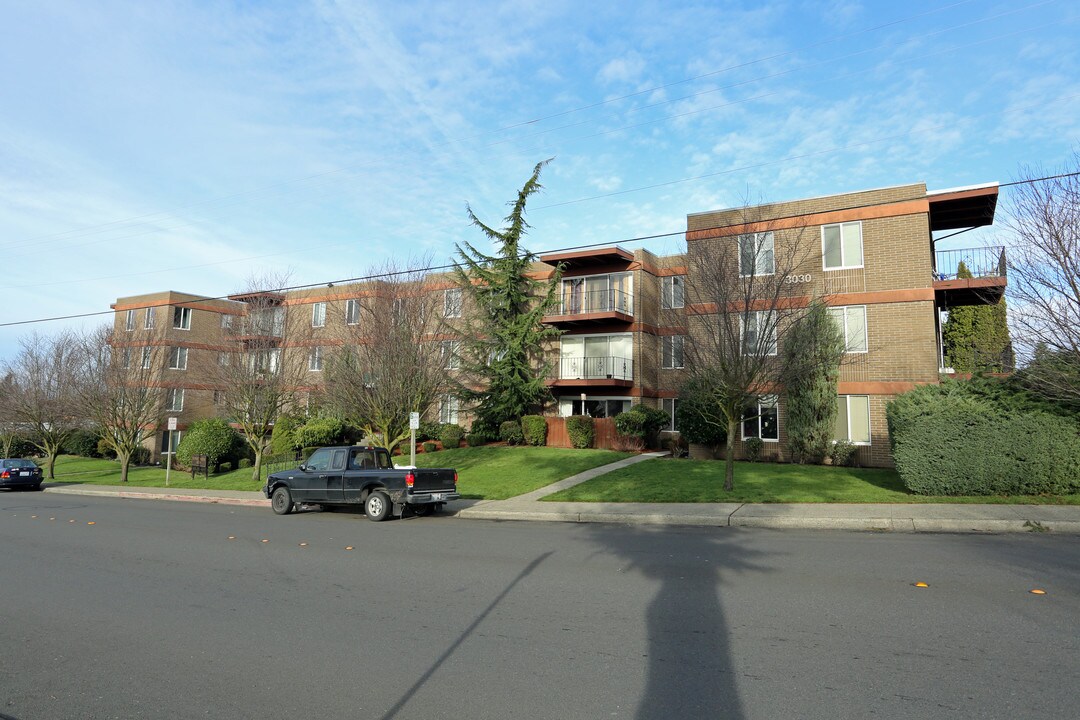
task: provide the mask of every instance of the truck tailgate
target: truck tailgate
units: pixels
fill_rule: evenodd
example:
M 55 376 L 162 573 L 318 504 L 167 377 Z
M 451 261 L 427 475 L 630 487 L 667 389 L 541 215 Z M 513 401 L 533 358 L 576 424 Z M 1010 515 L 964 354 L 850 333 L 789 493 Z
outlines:
M 455 478 L 456 474 L 455 469 L 421 468 L 413 470 L 415 478 L 413 493 L 446 492 L 456 490 Z

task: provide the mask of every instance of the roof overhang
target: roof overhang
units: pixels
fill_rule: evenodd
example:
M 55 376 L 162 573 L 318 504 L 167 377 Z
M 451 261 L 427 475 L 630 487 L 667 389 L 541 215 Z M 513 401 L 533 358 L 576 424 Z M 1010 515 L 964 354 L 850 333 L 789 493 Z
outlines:
M 932 231 L 979 227 L 991 225 L 994 219 L 999 189 L 997 182 L 990 184 L 928 192 L 930 227 Z
M 628 263 L 634 260 L 633 253 L 621 247 L 613 246 L 614 247 L 599 248 L 577 251 L 545 254 L 540 256 L 540 260 L 551 265 L 562 264 L 569 269 L 608 265 L 620 263 Z

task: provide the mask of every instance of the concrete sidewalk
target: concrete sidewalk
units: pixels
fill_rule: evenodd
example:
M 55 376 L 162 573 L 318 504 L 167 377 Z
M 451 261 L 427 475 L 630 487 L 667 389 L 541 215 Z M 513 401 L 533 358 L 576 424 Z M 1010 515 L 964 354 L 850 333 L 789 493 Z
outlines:
M 502 501 L 457 500 L 446 507 L 445 514 L 465 519 L 642 524 L 650 525 L 916 532 L 1052 532 L 1080 534 L 1080 506 L 975 504 L 845 504 L 823 503 L 782 504 L 711 503 L 599 503 L 545 502 L 543 498 L 613 470 L 667 454 L 646 453 L 587 471 L 526 494 Z M 269 501 L 258 492 L 65 484 L 46 487 L 48 493 L 172 500 L 269 507 Z

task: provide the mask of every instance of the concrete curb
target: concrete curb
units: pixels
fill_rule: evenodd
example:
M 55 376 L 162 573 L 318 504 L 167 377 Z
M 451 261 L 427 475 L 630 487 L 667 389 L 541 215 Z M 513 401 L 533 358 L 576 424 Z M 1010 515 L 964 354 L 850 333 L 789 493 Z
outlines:
M 109 497 L 117 497 L 129 499 L 150 500 L 161 500 L 229 505 L 261 507 L 270 507 L 270 500 L 259 497 L 234 497 L 195 491 L 190 493 L 176 492 L 149 492 L 136 490 L 118 489 L 106 486 L 67 486 L 61 487 L 44 488 L 42 492 L 57 494 Z

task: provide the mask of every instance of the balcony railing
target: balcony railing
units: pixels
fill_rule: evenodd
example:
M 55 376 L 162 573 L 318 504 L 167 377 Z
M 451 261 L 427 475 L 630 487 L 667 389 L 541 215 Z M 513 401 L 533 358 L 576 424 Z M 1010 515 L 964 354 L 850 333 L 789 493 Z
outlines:
M 989 247 L 936 251 L 934 280 L 951 280 L 956 279 L 960 263 L 963 263 L 974 278 L 993 277 L 1006 277 L 1007 269 L 1004 246 Z
M 567 292 L 562 295 L 560 303 L 556 307 L 552 314 L 557 315 L 576 315 L 593 313 L 616 312 L 633 315 L 633 295 L 624 291 L 612 289 L 578 292 Z
M 584 357 L 562 358 L 560 362 L 558 379 L 604 379 L 633 380 L 633 359 L 614 356 L 598 356 L 596 357 Z

